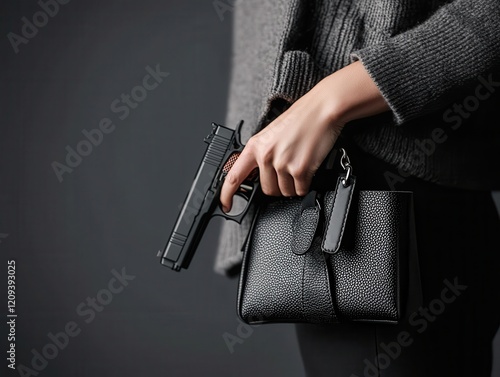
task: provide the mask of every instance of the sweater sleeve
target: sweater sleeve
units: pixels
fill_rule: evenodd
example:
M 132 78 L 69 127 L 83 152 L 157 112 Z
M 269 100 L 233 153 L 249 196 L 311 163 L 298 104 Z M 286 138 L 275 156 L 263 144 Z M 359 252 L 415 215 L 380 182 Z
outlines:
M 462 86 L 473 83 L 481 75 L 496 77 L 500 82 L 500 75 L 493 75 L 499 69 L 500 55 L 500 0 L 456 0 L 441 7 L 425 21 L 413 28 L 377 44 L 356 51 L 351 54 L 352 60 L 360 60 L 380 90 L 394 114 L 395 123 L 399 125 L 417 117 L 431 112 L 444 106 Z

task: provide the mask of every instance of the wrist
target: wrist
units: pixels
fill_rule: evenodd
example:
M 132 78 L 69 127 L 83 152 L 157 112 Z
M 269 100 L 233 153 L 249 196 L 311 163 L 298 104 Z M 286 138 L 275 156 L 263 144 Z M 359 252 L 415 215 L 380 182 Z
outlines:
M 338 123 L 344 124 L 350 121 L 375 115 L 390 110 L 390 109 L 382 94 L 364 67 L 361 62 L 357 61 L 324 78 L 321 82 L 327 95 L 325 96 L 330 120 L 334 124 Z

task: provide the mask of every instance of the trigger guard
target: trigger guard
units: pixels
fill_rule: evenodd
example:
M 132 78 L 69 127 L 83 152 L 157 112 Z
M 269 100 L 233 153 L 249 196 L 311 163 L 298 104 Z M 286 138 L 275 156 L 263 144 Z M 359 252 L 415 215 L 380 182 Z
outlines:
M 220 203 L 218 203 L 212 215 L 213 217 L 218 216 L 220 216 L 228 220 L 231 220 L 236 222 L 240 225 L 242 221 L 248 210 L 250 206 L 250 202 L 247 200 L 245 207 L 241 212 L 234 215 L 230 215 L 230 214 L 224 212 L 221 207 Z
M 235 195 L 240 196 L 248 202 L 249 202 L 251 195 L 251 191 L 250 193 L 245 191 L 239 190 L 233 195 Z
M 257 193 L 259 192 L 260 186 L 259 182 L 254 182 L 252 186 L 254 186 L 252 190 L 246 193 L 244 192 L 238 191 L 233 195 L 237 195 L 243 198 L 246 202 L 244 209 L 239 213 L 235 215 L 230 215 L 224 212 L 221 207 L 220 203 L 218 203 L 212 215 L 213 216 L 221 216 L 226 219 L 234 221 L 240 224 L 247 213 L 251 205 L 252 200 L 255 198 Z

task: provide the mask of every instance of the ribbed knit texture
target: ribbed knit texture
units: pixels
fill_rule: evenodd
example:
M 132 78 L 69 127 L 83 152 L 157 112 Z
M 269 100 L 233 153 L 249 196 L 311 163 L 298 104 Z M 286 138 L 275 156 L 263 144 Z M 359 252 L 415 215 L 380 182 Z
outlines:
M 363 48 L 351 54 L 355 59 L 360 59 L 376 83 L 391 107 L 397 124 L 403 123 L 441 108 L 449 102 L 457 88 L 472 83 L 481 74 L 490 73 L 493 68 L 500 63 L 500 1 L 457 0 L 437 10 L 433 16 L 415 28 L 380 43 Z M 387 62 L 397 62 L 397 67 Z
M 409 174 L 442 184 L 473 188 L 489 189 L 499 184 L 499 173 L 495 174 L 500 157 L 500 126 L 485 121 L 487 115 L 497 111 L 500 88 L 494 89 L 490 100 L 481 102 L 480 109 L 463 121 L 459 130 L 450 130 L 450 124 L 442 121 L 445 111 L 455 102 L 461 103 L 468 95 L 474 94 L 474 88 L 490 75 L 500 83 L 500 0 L 376 0 L 252 0 L 235 3 L 231 83 L 226 124 L 232 127 L 244 118 L 243 137 L 244 141 L 268 123 L 276 100 L 293 103 L 323 78 L 355 60 L 361 60 L 391 108 L 392 113 L 354 122 L 346 126 L 342 133 L 370 154 L 402 168 Z M 223 224 L 215 268 L 220 273 L 235 271 L 241 260 L 241 247 L 249 228 L 249 216 L 241 226 L 227 221 Z M 436 128 L 444 128 L 448 139 L 431 153 L 422 155 L 418 141 L 430 138 Z M 489 144 L 484 146 L 486 133 Z

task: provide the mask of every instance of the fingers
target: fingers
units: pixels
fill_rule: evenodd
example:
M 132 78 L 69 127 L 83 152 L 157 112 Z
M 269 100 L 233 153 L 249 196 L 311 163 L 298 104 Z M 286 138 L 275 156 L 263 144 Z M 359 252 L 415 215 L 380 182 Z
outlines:
M 303 110 L 301 110 L 292 122 L 279 121 L 280 117 L 270 124 L 262 131 L 252 137 L 227 175 L 221 191 L 220 198 L 222 209 L 226 212 L 231 211 L 233 195 L 238 191 L 240 186 L 255 168 L 259 168 L 260 182 L 263 193 L 269 196 L 284 196 L 288 197 L 305 196 L 308 192 L 314 173 L 331 149 L 340 131 L 329 127 L 329 124 L 312 123 L 314 127 L 310 126 L 309 120 L 315 113 L 310 114 L 301 120 Z M 282 126 L 287 123 L 287 127 Z
M 239 188 L 239 187 L 257 165 L 255 157 L 251 151 L 245 148 L 236 161 L 226 176 L 221 190 L 220 201 L 224 212 L 229 212 L 232 206 L 232 198 Z
M 301 196 L 305 196 L 308 192 L 311 180 L 314 172 L 307 169 L 307 164 L 300 168 L 292 168 L 291 158 L 284 158 L 280 153 L 275 153 L 259 146 L 258 142 L 254 139 L 247 145 L 226 176 L 221 190 L 220 201 L 224 212 L 230 212 L 232 205 L 232 200 L 234 195 L 238 190 L 240 186 L 255 168 L 259 167 L 259 177 L 262 191 L 265 195 L 272 196 L 284 196 L 288 197 Z M 278 160 L 283 162 L 276 162 Z
M 280 196 L 281 194 L 280 189 L 278 185 L 278 177 L 274 168 L 271 164 L 267 164 L 263 165 L 262 162 L 259 166 L 259 177 L 261 185 L 262 192 L 266 195 L 271 196 Z
M 293 173 L 293 177 L 295 190 L 295 194 L 298 196 L 304 196 L 308 193 L 309 189 L 314 173 L 313 171 L 297 171 Z
M 292 197 L 297 195 L 294 181 L 294 177 L 291 174 L 288 166 L 288 162 L 284 159 L 280 162 L 275 164 L 274 168 L 276 169 L 278 187 L 277 188 L 281 195 L 288 197 Z
M 296 196 L 298 195 L 295 188 L 294 179 L 289 173 L 285 172 L 282 172 L 278 173 L 278 183 L 280 194 L 287 197 L 291 197 Z

